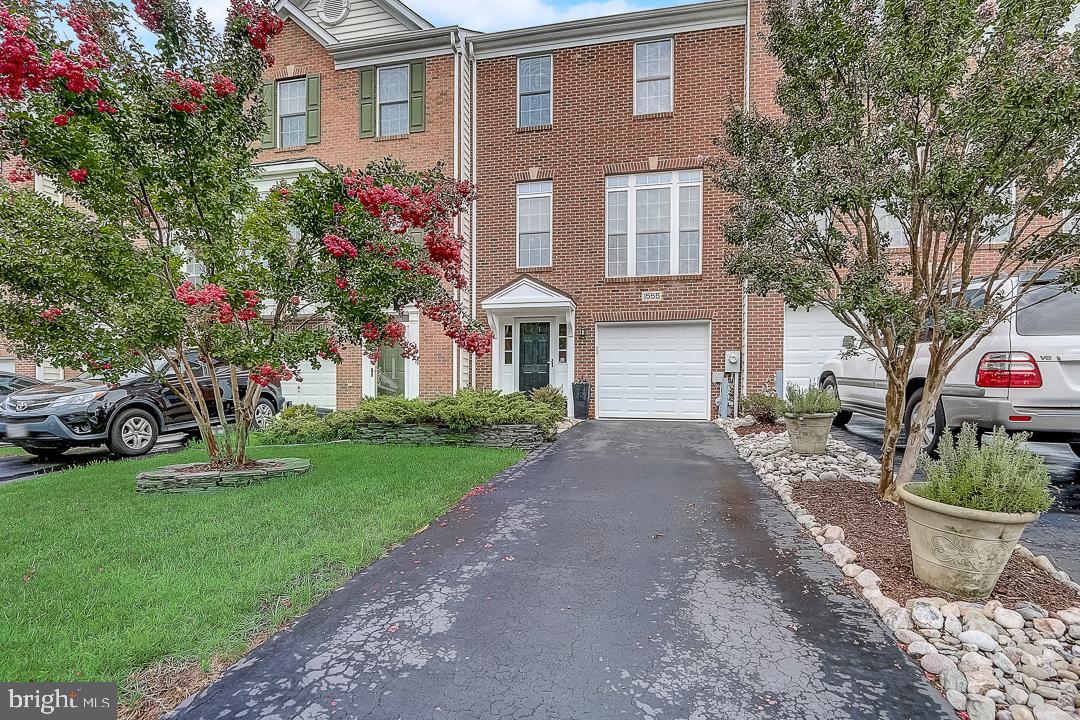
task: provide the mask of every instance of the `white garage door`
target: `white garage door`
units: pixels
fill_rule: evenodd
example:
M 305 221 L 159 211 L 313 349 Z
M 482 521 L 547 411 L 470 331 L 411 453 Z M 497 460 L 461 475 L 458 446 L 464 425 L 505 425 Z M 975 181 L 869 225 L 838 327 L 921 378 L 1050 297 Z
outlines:
M 15 373 L 15 358 L 0 358 L 0 372 L 6 372 Z
M 663 322 L 597 325 L 597 362 L 596 411 L 599 418 L 640 418 L 708 420 L 709 414 L 710 329 L 708 322 Z
M 792 383 L 805 387 L 818 382 L 825 361 L 841 350 L 844 335 L 852 335 L 852 331 L 835 318 L 828 310 L 821 307 L 815 307 L 808 309 L 793 310 L 787 307 L 785 315 L 784 356 L 784 385 Z
M 307 404 L 330 410 L 336 409 L 337 384 L 336 379 L 336 364 L 329 362 L 324 362 L 319 369 L 313 369 L 309 363 L 302 363 L 299 368 L 300 374 L 303 379 L 302 383 L 292 381 L 282 382 L 282 392 L 285 398 L 295 404 Z

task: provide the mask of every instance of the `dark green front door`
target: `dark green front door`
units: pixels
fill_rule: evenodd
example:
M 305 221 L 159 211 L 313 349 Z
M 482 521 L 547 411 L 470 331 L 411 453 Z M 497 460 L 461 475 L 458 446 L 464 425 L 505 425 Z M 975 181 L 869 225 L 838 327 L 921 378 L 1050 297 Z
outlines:
M 519 390 L 526 392 L 549 385 L 550 361 L 550 324 L 546 322 L 522 322 L 519 327 L 520 358 L 519 363 Z

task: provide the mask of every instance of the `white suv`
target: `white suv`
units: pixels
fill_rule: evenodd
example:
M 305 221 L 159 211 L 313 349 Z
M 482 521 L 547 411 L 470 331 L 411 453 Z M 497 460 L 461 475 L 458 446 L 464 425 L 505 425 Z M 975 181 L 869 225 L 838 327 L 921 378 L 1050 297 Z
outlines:
M 971 423 L 988 430 L 1000 425 L 1010 431 L 1032 432 L 1034 441 L 1067 443 L 1080 457 L 1080 293 L 1061 293 L 1060 287 L 1045 285 L 1029 289 L 1013 316 L 1004 321 L 966 355 L 947 377 L 942 396 L 923 436 L 923 448 L 933 452 L 945 430 Z M 883 369 L 871 350 L 853 347 L 854 337 L 847 337 L 844 345 L 851 348 L 829 359 L 823 366 L 819 384 L 835 389 L 843 406 L 834 424 L 843 426 L 856 412 L 883 418 L 887 383 Z M 922 389 L 929 359 L 927 344 L 920 344 L 906 389 L 904 429 L 922 400 Z M 1000 289 L 1005 293 L 1016 292 L 1017 280 L 1012 280 Z M 982 290 L 973 290 L 971 294 L 981 296 Z

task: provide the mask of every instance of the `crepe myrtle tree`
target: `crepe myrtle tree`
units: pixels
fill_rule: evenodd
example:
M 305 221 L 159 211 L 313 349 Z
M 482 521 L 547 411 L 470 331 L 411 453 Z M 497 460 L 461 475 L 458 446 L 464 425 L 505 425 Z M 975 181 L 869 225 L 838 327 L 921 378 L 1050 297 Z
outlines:
M 263 127 L 259 97 L 268 41 L 282 26 L 268 7 L 246 0 L 234 0 L 222 36 L 181 0 L 137 0 L 133 19 L 122 4 L 36 4 L 32 2 L 0 8 L 0 143 L 8 175 L 0 184 L 0 332 L 28 356 L 90 371 L 113 383 L 134 372 L 150 372 L 167 384 L 193 412 L 215 467 L 244 466 L 249 431 L 263 386 L 296 377 L 300 363 L 339 362 L 342 347 L 351 343 L 374 357 L 390 345 L 415 358 L 396 313 L 408 304 L 440 323 L 458 345 L 478 354 L 490 350 L 491 334 L 465 316 L 451 292 L 465 285 L 455 219 L 475 197 L 471 184 L 446 177 L 441 167 L 416 172 L 389 160 L 355 171 L 340 169 L 310 175 L 259 198 L 252 184 L 254 148 Z M 49 179 L 66 198 L 59 206 L 28 185 L 34 176 Z M 204 395 L 194 357 L 224 380 Z M 152 51 L 139 40 L 147 29 L 156 40 Z
M 880 493 L 895 501 L 895 486 L 912 479 L 921 443 L 910 441 L 897 474 L 893 472 L 897 442 L 908 413 L 910 437 L 919 438 L 938 403 L 946 375 L 970 349 L 1015 310 L 1029 289 L 1056 273 L 1057 286 L 1067 291 L 1078 282 L 1080 186 L 1076 148 L 1080 146 L 1080 53 L 1075 52 L 1080 35 L 1067 27 L 1073 0 L 864 0 L 768 0 L 768 49 L 783 70 L 776 97 L 782 117 L 738 111 L 729 119 L 715 166 L 719 183 L 740 197 L 727 223 L 728 269 L 746 280 L 751 293 L 781 293 L 790 307 L 825 306 L 852 331 L 883 366 L 887 392 Z M 919 343 L 929 344 L 929 367 L 918 408 L 905 393 Z M 998 292 L 1007 283 L 1017 283 L 1020 293 L 1007 297 Z

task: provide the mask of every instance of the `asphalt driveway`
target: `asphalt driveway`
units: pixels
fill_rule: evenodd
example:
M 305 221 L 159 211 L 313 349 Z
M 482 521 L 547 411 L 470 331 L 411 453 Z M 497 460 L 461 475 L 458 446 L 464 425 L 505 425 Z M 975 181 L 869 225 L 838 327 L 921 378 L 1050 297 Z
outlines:
M 93 447 L 89 448 L 74 448 L 66 452 L 57 460 L 45 461 L 26 453 L 0 456 L 0 483 L 16 480 L 97 462 L 116 460 L 104 447 Z M 160 437 L 157 443 L 150 452 L 154 454 L 177 451 L 184 448 L 184 435 L 169 435 Z
M 1080 578 L 1080 471 L 1080 460 L 1066 445 L 1033 443 L 1028 446 L 1045 460 L 1051 477 L 1051 491 L 1055 498 L 1054 506 L 1035 523 L 1026 528 L 1021 541 L 1037 554 L 1045 554 L 1052 558 L 1057 566 L 1069 573 L 1075 579 Z M 833 429 L 834 437 L 876 456 L 880 455 L 883 432 L 882 421 L 857 414 L 845 429 Z
M 790 515 L 761 486 L 715 425 L 609 421 L 583 424 L 568 431 L 555 445 L 494 480 L 495 489 L 466 499 L 431 527 L 361 573 L 289 628 L 264 644 L 174 714 L 180 718 L 558 719 L 661 718 L 700 720 L 727 718 L 943 720 L 952 717 L 912 663 L 891 643 L 867 606 L 844 590 L 837 571 L 800 532 Z

